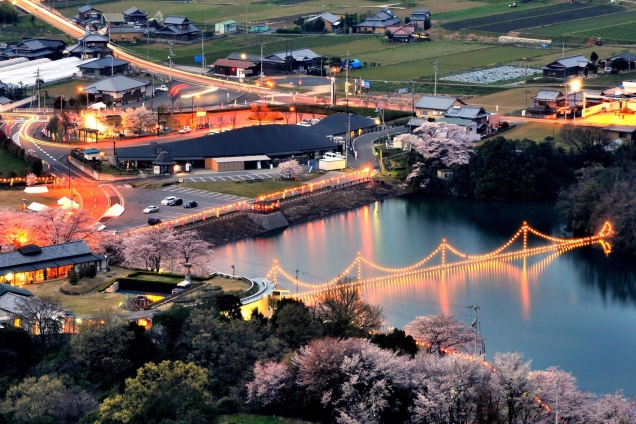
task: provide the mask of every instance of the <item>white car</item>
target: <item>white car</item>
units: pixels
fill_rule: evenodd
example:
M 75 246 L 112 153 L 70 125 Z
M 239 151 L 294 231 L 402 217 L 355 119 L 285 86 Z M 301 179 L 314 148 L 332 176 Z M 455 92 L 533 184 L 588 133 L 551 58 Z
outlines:
M 168 92 L 169 90 L 167 86 L 166 85 L 162 85 L 155 88 L 156 93 L 157 92 Z
M 182 134 L 189 133 L 191 132 L 191 128 L 188 126 L 184 126 L 183 128 L 178 131 L 178 133 Z
M 307 127 L 311 127 L 311 124 L 305 121 L 300 121 L 302 122 L 298 122 L 297 125 Z
M 143 211 L 143 213 L 147 214 L 157 212 L 159 212 L 159 207 L 155 206 L 147 206 Z
M 178 198 L 174 196 L 170 196 L 168 197 L 167 197 L 160 202 L 160 204 L 164 206 L 168 205 L 168 203 L 172 201 L 177 199 Z
M 311 119 L 310 123 L 313 125 L 318 123 L 319 121 L 320 123 L 320 119 L 314 118 L 315 119 Z

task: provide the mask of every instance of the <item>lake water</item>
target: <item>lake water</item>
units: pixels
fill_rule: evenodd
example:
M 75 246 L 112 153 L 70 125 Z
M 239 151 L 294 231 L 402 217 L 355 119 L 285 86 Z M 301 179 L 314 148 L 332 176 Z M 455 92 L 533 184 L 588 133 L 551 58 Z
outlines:
M 633 365 L 633 354 L 636 350 L 636 274 L 632 261 L 618 254 L 605 255 L 598 244 L 558 254 L 547 254 L 503 262 L 492 262 L 365 286 L 362 291 L 366 301 L 383 306 L 388 326 L 401 328 L 417 316 L 442 312 L 453 315 L 470 325 L 472 313 L 468 306 L 479 304 L 481 332 L 486 341 L 487 356 L 490 360 L 496 351 L 518 351 L 531 360 L 534 370 L 556 365 L 577 377 L 580 387 L 596 393 L 604 393 L 622 389 L 629 395 L 636 395 L 636 369 Z M 320 283 L 336 277 L 355 259 L 359 251 L 367 260 L 386 267 L 406 267 L 427 256 L 444 238 L 457 249 L 470 254 L 486 253 L 502 245 L 527 221 L 530 226 L 544 233 L 560 237 L 559 227 L 552 203 L 480 203 L 464 199 L 430 198 L 413 195 L 384 201 L 302 225 L 294 226 L 267 236 L 243 241 L 217 248 L 213 266 L 220 271 L 231 273 L 231 265 L 235 265 L 237 274 L 250 277 L 265 276 L 275 259 L 289 273 L 308 283 Z M 362 278 L 385 275 L 368 267 L 362 267 Z M 279 286 L 295 292 L 295 284 L 279 277 Z M 529 238 L 529 247 L 546 244 L 537 239 Z M 357 267 L 349 275 L 355 276 Z

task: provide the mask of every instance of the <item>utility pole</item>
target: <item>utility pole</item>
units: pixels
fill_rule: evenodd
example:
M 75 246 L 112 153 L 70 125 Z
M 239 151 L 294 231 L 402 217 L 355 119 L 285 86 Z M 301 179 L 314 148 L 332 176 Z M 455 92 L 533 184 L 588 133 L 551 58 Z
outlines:
M 299 270 L 297 269 L 295 270 L 296 282 L 296 297 L 298 297 L 298 276 Z
M 248 1 L 246 0 L 245 8 L 246 20 L 245 32 L 247 35 L 248 31 Z
M 201 34 L 201 43 L 202 53 L 201 57 L 202 61 L 202 74 L 204 74 L 206 73 L 205 68 L 205 62 L 204 43 L 204 35 L 202 31 Z
M 264 76 L 263 71 L 263 49 L 265 45 L 266 44 L 261 43 L 261 49 L 260 66 L 260 74 L 261 80 Z
M 173 45 L 172 41 L 169 45 L 169 52 L 170 70 L 170 81 L 172 81 L 172 74 L 171 69 L 172 71 L 173 56 L 173 52 L 172 47 L 173 49 Z
M 437 82 L 438 68 L 439 62 L 437 59 L 434 63 L 434 71 L 435 69 L 434 78 L 434 94 L 436 97 L 437 89 Z
M 344 155 L 345 153 L 345 169 L 347 168 L 348 160 L 348 152 L 349 148 L 351 131 L 350 130 L 350 115 L 348 109 L 348 99 L 346 99 L 346 112 L 348 120 L 347 125 L 347 135 L 345 139 L 345 150 Z
M 345 98 L 348 99 L 348 88 L 349 84 L 348 80 L 349 70 L 349 54 L 347 50 L 346 58 L 346 62 L 345 63 L 346 67 L 345 90 Z M 347 109 L 348 107 L 348 102 L 347 104 Z
M 415 116 L 414 99 L 414 85 L 415 81 L 413 80 L 411 80 L 412 88 L 412 115 Z
M 146 42 L 147 48 L 147 58 L 149 58 L 149 23 L 150 22 L 146 21 L 146 36 L 147 44 Z
M 38 95 L 38 111 L 40 108 L 40 73 L 39 68 L 37 68 L 36 75 L 37 97 Z
M 478 316 L 478 311 L 480 308 L 477 303 L 476 305 L 469 306 L 468 309 L 473 309 L 474 313 L 474 318 L 472 324 L 471 322 L 471 327 L 474 328 L 475 335 L 474 342 L 474 356 L 476 359 L 478 352 L 478 323 L 479 325 Z
M 526 66 L 524 72 L 524 87 L 525 99 L 524 108 L 528 106 L 528 101 L 527 97 L 528 93 L 527 86 L 527 75 L 528 67 L 526 62 Z

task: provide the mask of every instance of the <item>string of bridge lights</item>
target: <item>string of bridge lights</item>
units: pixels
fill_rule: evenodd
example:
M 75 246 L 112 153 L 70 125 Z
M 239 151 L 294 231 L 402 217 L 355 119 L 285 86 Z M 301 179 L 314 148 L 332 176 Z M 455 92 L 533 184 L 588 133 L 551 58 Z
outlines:
M 289 272 L 282 268 L 276 259 L 265 278 L 270 279 L 277 285 L 279 275 L 290 282 L 298 286 L 310 290 L 295 294 L 296 298 L 314 296 L 337 289 L 358 287 L 364 285 L 377 284 L 404 277 L 436 272 L 457 267 L 470 266 L 491 260 L 513 260 L 546 253 L 553 251 L 562 252 L 596 243 L 600 244 L 607 255 L 611 252 L 611 245 L 603 239 L 610 237 L 613 233 L 612 224 L 608 221 L 603 224 L 601 231 L 596 235 L 579 238 L 559 238 L 546 235 L 532 228 L 525 222 L 512 238 L 498 248 L 488 253 L 480 255 L 468 255 L 452 247 L 445 239 L 426 257 L 411 265 L 399 268 L 385 267 L 373 262 L 365 257 L 359 252 L 354 260 L 337 276 L 325 282 L 317 283 L 302 281 L 296 278 Z M 388 273 L 389 275 L 374 277 L 366 279 L 362 279 L 362 267 L 363 263 L 373 269 Z M 548 245 L 528 248 L 528 233 L 547 240 L 553 243 Z M 523 249 L 506 252 L 503 251 L 511 245 L 523 234 Z M 342 276 L 348 275 L 357 265 L 357 279 L 342 283 Z M 462 259 L 454 262 L 446 262 L 446 249 Z M 437 265 L 421 267 L 437 255 L 441 255 L 441 263 Z

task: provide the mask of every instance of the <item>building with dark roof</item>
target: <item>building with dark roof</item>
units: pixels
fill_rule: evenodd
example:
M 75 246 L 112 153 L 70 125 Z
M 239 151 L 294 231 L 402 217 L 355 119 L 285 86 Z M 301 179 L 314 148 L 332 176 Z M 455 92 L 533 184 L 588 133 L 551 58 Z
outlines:
M 331 138 L 336 137 L 346 137 L 348 127 L 352 131 L 350 135 L 351 139 L 360 135 L 378 131 L 378 125 L 374 119 L 353 114 L 349 115 L 342 113 L 328 116 L 322 119 L 316 124 L 311 126 L 312 130 L 325 137 Z
M 469 120 L 475 122 L 477 126 L 477 133 L 483 135 L 488 135 L 498 130 L 499 126 L 500 117 L 498 113 L 491 113 L 486 111 L 483 107 L 467 105 L 464 104 L 459 106 L 451 106 L 444 114 L 444 118 L 457 118 L 465 120 Z
M 101 101 L 107 104 L 111 102 L 120 103 L 130 101 L 130 100 L 143 98 L 143 96 L 151 97 L 153 95 L 152 82 L 139 80 L 120 75 L 115 75 L 100 80 L 96 82 L 83 87 L 82 91 L 88 95 L 91 100 Z
M 82 75 L 103 76 L 109 76 L 119 74 L 123 74 L 128 71 L 129 63 L 127 61 L 110 56 L 77 65 L 78 69 L 82 72 Z
M 260 74 L 259 73 L 259 68 L 258 64 L 250 61 L 242 60 L 222 59 L 218 59 L 213 63 L 214 74 L 223 76 L 238 77 L 242 73 L 244 78 Z
M 309 19 L 305 22 L 312 22 L 316 20 L 322 20 L 325 26 L 324 30 L 328 32 L 336 32 L 340 30 L 342 26 L 342 22 L 341 18 L 332 14 L 328 12 L 322 14 Z
M 599 60 L 599 65 L 604 68 L 607 67 L 611 67 L 613 61 L 620 58 L 625 59 L 628 64 L 628 70 L 636 69 L 636 54 L 626 51 L 608 58 L 607 59 Z
M 184 16 L 169 15 L 164 19 L 162 27 L 155 31 L 155 35 L 159 38 L 179 40 L 183 40 L 186 41 L 199 38 L 201 33 L 201 30 L 192 25 L 190 20 L 189 20 Z
M 139 40 L 143 40 L 146 34 L 146 28 L 135 25 L 129 25 L 127 24 L 122 26 L 110 27 L 108 33 L 110 40 L 114 42 L 128 42 L 133 43 Z
M 526 115 L 533 118 L 556 119 L 558 115 L 563 113 L 563 110 L 567 109 L 566 97 L 558 90 L 539 90 L 538 94 L 533 97 L 533 102 L 526 111 Z
M 47 58 L 52 60 L 56 60 L 62 58 L 66 45 L 64 41 L 39 38 L 25 38 L 16 43 L 9 43 L 0 53 L 0 60 L 15 59 L 13 58 L 23 57 L 32 60 Z
M 429 9 L 418 9 L 411 12 L 410 19 L 410 23 L 413 24 L 416 30 L 426 30 L 430 28 L 430 17 L 431 15 Z
M 252 126 L 186 140 L 159 144 L 153 143 L 143 146 L 123 147 L 117 149 L 119 163 L 125 163 L 129 166 L 140 168 L 151 168 L 161 152 L 169 152 L 173 160 L 182 165 L 189 163 L 196 167 L 210 169 L 218 168 L 218 163 L 240 163 L 240 169 L 257 169 L 266 166 L 271 161 L 292 156 L 307 156 L 311 159 L 321 157 L 324 153 L 340 151 L 342 147 L 326 135 L 329 131 L 313 128 L 294 125 L 253 125 Z M 346 132 L 346 125 L 343 131 L 338 127 L 336 131 Z
M 79 272 L 79 268 L 94 265 L 97 271 L 101 271 L 106 266 L 105 256 L 93 253 L 86 243 L 82 241 L 76 241 L 67 243 L 41 247 L 34 245 L 26 245 L 15 251 L 0 254 L 0 282 L 18 286 L 66 277 L 73 267 Z
M 424 95 L 415 104 L 415 108 L 416 116 L 422 118 L 434 118 L 442 116 L 450 107 L 465 105 L 464 102 L 455 97 L 436 96 Z
M 141 10 L 133 6 L 122 12 L 125 18 L 126 23 L 145 24 L 148 20 L 148 16 L 147 12 Z
M 94 6 L 86 5 L 78 8 L 78 14 L 74 15 L 73 19 L 81 26 L 95 26 L 101 24 L 102 18 L 102 11 L 93 7 Z
M 67 55 L 82 58 L 100 58 L 108 55 L 112 55 L 112 51 L 108 46 L 109 38 L 98 34 L 91 33 L 77 39 L 77 43 L 66 48 Z
M 177 161 L 174 160 L 168 151 L 161 151 L 157 157 L 152 163 L 156 175 L 157 174 L 172 174 L 174 169 L 173 166 L 177 164 Z
M 301 48 L 288 51 L 283 51 L 274 53 L 263 58 L 263 69 L 269 71 L 271 73 L 290 72 L 305 71 L 311 67 L 319 66 L 320 60 L 323 56 L 312 51 L 312 50 L 305 48 Z M 291 56 L 291 63 L 287 58 Z
M 543 67 L 543 77 L 558 78 L 564 79 L 571 76 L 587 76 L 592 65 L 592 62 L 582 55 L 573 55 L 575 56 L 564 57 L 556 60 Z
M 402 21 L 394 14 L 386 8 L 368 17 L 362 22 L 354 26 L 358 32 L 367 33 L 384 34 L 386 26 L 400 24 Z

